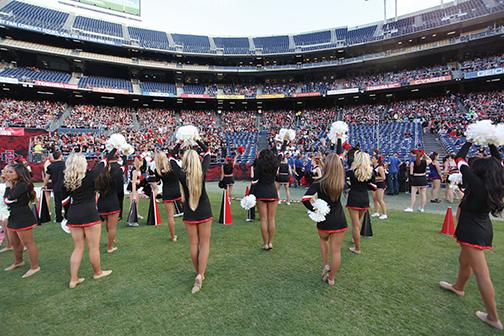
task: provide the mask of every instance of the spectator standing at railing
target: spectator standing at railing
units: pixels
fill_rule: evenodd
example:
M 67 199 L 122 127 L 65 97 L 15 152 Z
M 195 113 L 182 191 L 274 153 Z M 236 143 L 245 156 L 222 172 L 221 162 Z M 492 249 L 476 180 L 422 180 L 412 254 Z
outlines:
M 62 211 L 63 189 L 64 175 L 65 163 L 62 159 L 61 152 L 57 151 L 52 154 L 53 160 L 51 164 L 47 167 L 44 181 L 44 185 L 47 189 L 49 181 L 51 181 L 52 189 L 54 197 L 55 211 L 56 221 L 59 225 L 63 219 Z

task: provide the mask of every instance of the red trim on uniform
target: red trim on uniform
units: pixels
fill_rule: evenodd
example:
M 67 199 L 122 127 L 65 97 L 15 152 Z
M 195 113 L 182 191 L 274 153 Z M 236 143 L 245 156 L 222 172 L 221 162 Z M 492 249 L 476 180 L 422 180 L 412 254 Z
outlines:
M 99 213 L 99 215 L 104 216 L 116 214 L 120 213 L 120 210 L 116 210 L 116 211 L 107 212 L 101 213 Z
M 175 199 L 165 200 L 163 200 L 163 203 L 173 203 L 181 200 L 182 198 L 181 196 Z
M 459 243 L 461 245 L 478 249 L 483 250 L 492 250 L 492 246 L 482 246 L 474 244 L 468 243 L 458 240 L 457 239 L 457 243 Z
M 253 185 L 258 183 L 258 180 L 254 181 L 252 181 L 251 184 Z
M 17 202 L 17 198 L 16 200 L 10 200 L 6 197 L 5 199 L 4 197 L 4 202 L 6 205 L 11 204 Z
M 335 233 L 344 232 L 348 230 L 348 227 L 346 228 L 335 230 L 318 230 L 319 232 L 330 233 Z
M 277 201 L 280 199 L 278 198 L 256 198 L 257 201 Z
M 30 230 L 37 226 L 38 226 L 38 224 L 34 224 L 28 227 L 16 229 L 12 228 L 9 228 L 7 225 L 7 230 L 17 232 Z
M 63 206 L 67 205 L 70 201 L 71 199 L 69 195 L 67 198 L 66 196 L 66 198 L 61 201 L 63 202 L 61 202 Z
M 302 197 L 302 201 L 309 200 L 315 197 L 315 195 L 307 195 Z
M 465 162 L 466 162 L 465 158 L 459 157 L 457 158 L 455 158 L 455 162 L 458 166 L 458 163 L 462 161 Z
M 192 221 L 184 220 L 183 221 L 184 224 L 195 225 L 199 224 L 213 220 L 213 217 L 209 217 L 209 218 L 201 220 Z
M 369 210 L 370 208 L 371 207 L 362 208 L 350 206 L 346 205 L 348 206 L 345 207 L 353 210 L 362 211 Z
M 101 220 L 97 221 L 83 224 L 67 224 L 67 226 L 71 228 L 88 227 L 93 226 L 99 224 L 101 224 Z

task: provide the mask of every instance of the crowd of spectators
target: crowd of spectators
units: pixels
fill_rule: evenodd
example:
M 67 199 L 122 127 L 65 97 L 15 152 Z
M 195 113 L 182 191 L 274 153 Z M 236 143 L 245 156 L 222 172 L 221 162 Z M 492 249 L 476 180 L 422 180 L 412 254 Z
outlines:
M 15 127 L 38 128 L 44 129 L 48 128 L 53 121 L 61 117 L 68 105 L 64 103 L 45 101 L 29 101 L 8 99 L 6 98 L 0 100 L 0 124 L 4 127 Z
M 130 130 L 134 128 L 133 119 L 133 115 L 134 109 L 115 106 L 78 105 L 76 105 L 68 118 L 65 119 L 64 126 L 70 128 L 97 128 L 103 130 L 117 131 L 118 130 Z

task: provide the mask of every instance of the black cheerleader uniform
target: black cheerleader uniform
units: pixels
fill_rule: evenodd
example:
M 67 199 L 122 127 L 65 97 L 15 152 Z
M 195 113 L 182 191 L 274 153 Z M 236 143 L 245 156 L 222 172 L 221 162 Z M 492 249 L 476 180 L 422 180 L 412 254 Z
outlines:
M 375 178 L 375 182 L 376 186 L 377 189 L 381 189 L 385 190 L 386 188 L 386 184 L 384 180 L 382 181 L 378 181 L 378 177 L 379 179 L 381 177 L 379 171 L 379 167 L 383 167 L 378 165 L 379 166 L 375 166 L 373 170 Z
M 224 176 L 222 181 L 225 186 L 232 185 L 234 184 L 233 170 L 233 166 L 228 164 L 224 164 L 223 166 Z
M 285 184 L 289 183 L 289 165 L 286 163 L 280 163 L 277 176 L 276 177 L 276 182 L 280 183 L 281 184 Z
M 162 198 L 164 203 L 173 203 L 182 199 L 180 191 L 178 175 L 172 170 L 170 172 L 159 174 L 156 169 L 156 175 L 162 182 Z
M 369 180 L 361 182 L 357 178 L 353 170 L 349 170 L 346 174 L 347 179 L 349 179 L 350 185 L 350 190 L 348 195 L 346 207 L 355 210 L 368 210 L 370 207 L 369 199 L 368 190 L 373 190 L 373 191 L 377 189 L 376 185 L 374 181 L 374 175 Z
M 347 230 L 347 224 L 342 205 L 341 206 L 340 196 L 335 202 L 331 201 L 330 197 L 323 191 L 318 181 L 315 181 L 309 188 L 305 194 L 302 199 L 303 204 L 309 211 L 314 211 L 313 204 L 312 206 L 311 201 L 317 194 L 317 198 L 324 200 L 328 204 L 330 208 L 330 212 L 325 216 L 327 220 L 317 223 L 317 228 L 320 232 L 331 233 L 343 232 Z
M 21 231 L 33 229 L 37 224 L 37 220 L 34 215 L 29 206 L 30 200 L 30 193 L 28 189 L 28 185 L 22 181 L 18 181 L 12 188 L 8 187 L 5 189 L 4 202 L 8 207 L 10 212 L 8 219 L 7 229 L 11 231 Z
M 106 166 L 106 160 L 103 160 L 91 170 L 86 172 L 85 176 L 82 181 L 80 187 L 74 190 L 68 192 L 66 188 L 63 189 L 64 198 L 62 202 L 65 205 L 69 204 L 67 220 L 67 226 L 71 228 L 80 228 L 92 226 L 101 223 L 100 215 L 99 215 L 95 198 L 95 180 L 96 178 Z
M 123 205 L 124 201 L 124 167 L 120 165 L 120 164 L 116 162 L 112 162 L 111 164 L 110 162 L 110 173 L 112 178 L 115 182 L 115 186 L 118 199 L 120 212 L 120 216 L 122 216 Z
M 205 184 L 206 180 L 206 174 L 210 164 L 211 157 L 210 152 L 205 144 L 200 141 L 196 141 L 205 154 L 202 163 L 202 191 L 197 207 L 194 212 L 189 206 L 190 196 L 185 173 L 172 156 L 170 156 L 170 163 L 172 170 L 177 176 L 185 194 L 183 205 L 184 210 L 183 221 L 186 224 L 195 225 L 212 220 L 213 218 L 210 201 L 206 192 Z
M 413 166 L 413 173 L 410 177 L 410 185 L 413 187 L 425 187 L 428 185 L 427 176 L 427 162 L 423 158 L 418 166 L 414 161 Z
M 456 156 L 456 161 L 463 178 L 464 183 L 466 187 L 464 195 L 459 206 L 460 215 L 457 227 L 454 235 L 458 243 L 464 246 L 468 246 L 483 250 L 492 250 L 493 230 L 492 223 L 489 216 L 490 210 L 488 206 L 488 193 L 483 180 L 472 172 L 465 159 L 468 152 L 472 145 L 469 141 L 465 143 Z M 499 151 L 493 146 L 490 145 L 492 156 L 501 161 L 500 156 L 494 154 Z
M 257 159 L 255 160 L 253 165 L 254 171 L 254 176 L 250 193 L 254 195 L 258 201 L 271 202 L 279 200 L 278 194 L 275 183 L 276 175 L 279 166 L 278 162 L 281 162 L 283 159 L 283 154 L 287 146 L 287 142 L 284 141 L 280 152 L 277 151 L 276 146 L 271 148 L 272 152 L 277 154 L 277 162 L 272 168 L 271 166 L 271 171 L 265 171 L 262 163 Z
M 113 170 L 111 165 L 110 172 L 111 178 L 111 182 L 109 186 L 109 190 L 100 195 L 98 199 L 97 205 L 100 216 L 105 216 L 112 215 L 120 213 L 120 204 L 117 189 L 117 174 L 118 174 L 117 170 Z M 122 175 L 121 169 L 120 169 Z

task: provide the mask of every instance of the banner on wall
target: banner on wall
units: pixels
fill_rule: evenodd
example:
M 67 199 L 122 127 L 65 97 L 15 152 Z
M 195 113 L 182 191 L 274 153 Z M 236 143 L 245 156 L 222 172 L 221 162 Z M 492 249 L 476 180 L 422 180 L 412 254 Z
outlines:
M 175 97 L 176 95 L 170 93 L 164 92 L 152 92 L 142 91 L 142 95 L 146 96 L 159 97 Z
M 338 95 L 355 93 L 359 93 L 359 88 L 350 88 L 346 89 L 330 90 L 327 91 L 327 95 Z
M 35 85 L 37 86 L 41 86 L 57 88 L 68 89 L 78 89 L 78 85 L 76 84 L 71 84 L 54 82 L 40 81 L 35 81 Z
M 504 68 L 501 67 L 499 68 L 490 69 L 477 71 L 468 72 L 464 73 L 464 79 L 470 79 L 483 77 L 500 75 L 504 75 Z
M 410 81 L 410 85 L 419 85 L 433 83 L 445 81 L 448 81 L 452 79 L 452 76 L 450 75 L 446 75 L 448 76 L 444 76 L 429 78 L 417 80 L 414 80 Z
M 247 98 L 244 96 L 246 95 L 217 95 L 216 98 L 219 99 L 234 99 L 239 100 Z
M 0 81 L 1 83 L 18 84 L 19 82 L 17 78 L 4 77 L 0 77 Z
M 319 92 L 307 92 L 303 93 L 296 93 L 292 94 L 292 97 L 314 97 L 321 96 L 321 93 Z
M 402 84 L 398 83 L 388 83 L 390 84 L 385 84 L 379 85 L 369 86 L 365 88 L 365 91 L 370 91 L 383 90 L 387 89 L 400 88 Z
M 207 99 L 211 97 L 207 94 L 198 94 L 184 93 L 179 96 L 182 98 L 192 98 Z
M 278 99 L 285 98 L 285 94 L 259 94 L 255 96 L 257 97 L 255 98 L 260 99 Z
M 24 136 L 25 134 L 24 128 L 20 128 L 6 127 L 4 128 L 0 127 L 0 136 Z
M 105 93 L 120 94 L 129 94 L 129 91 L 124 89 L 116 89 L 108 88 L 94 87 L 90 90 L 93 92 Z

